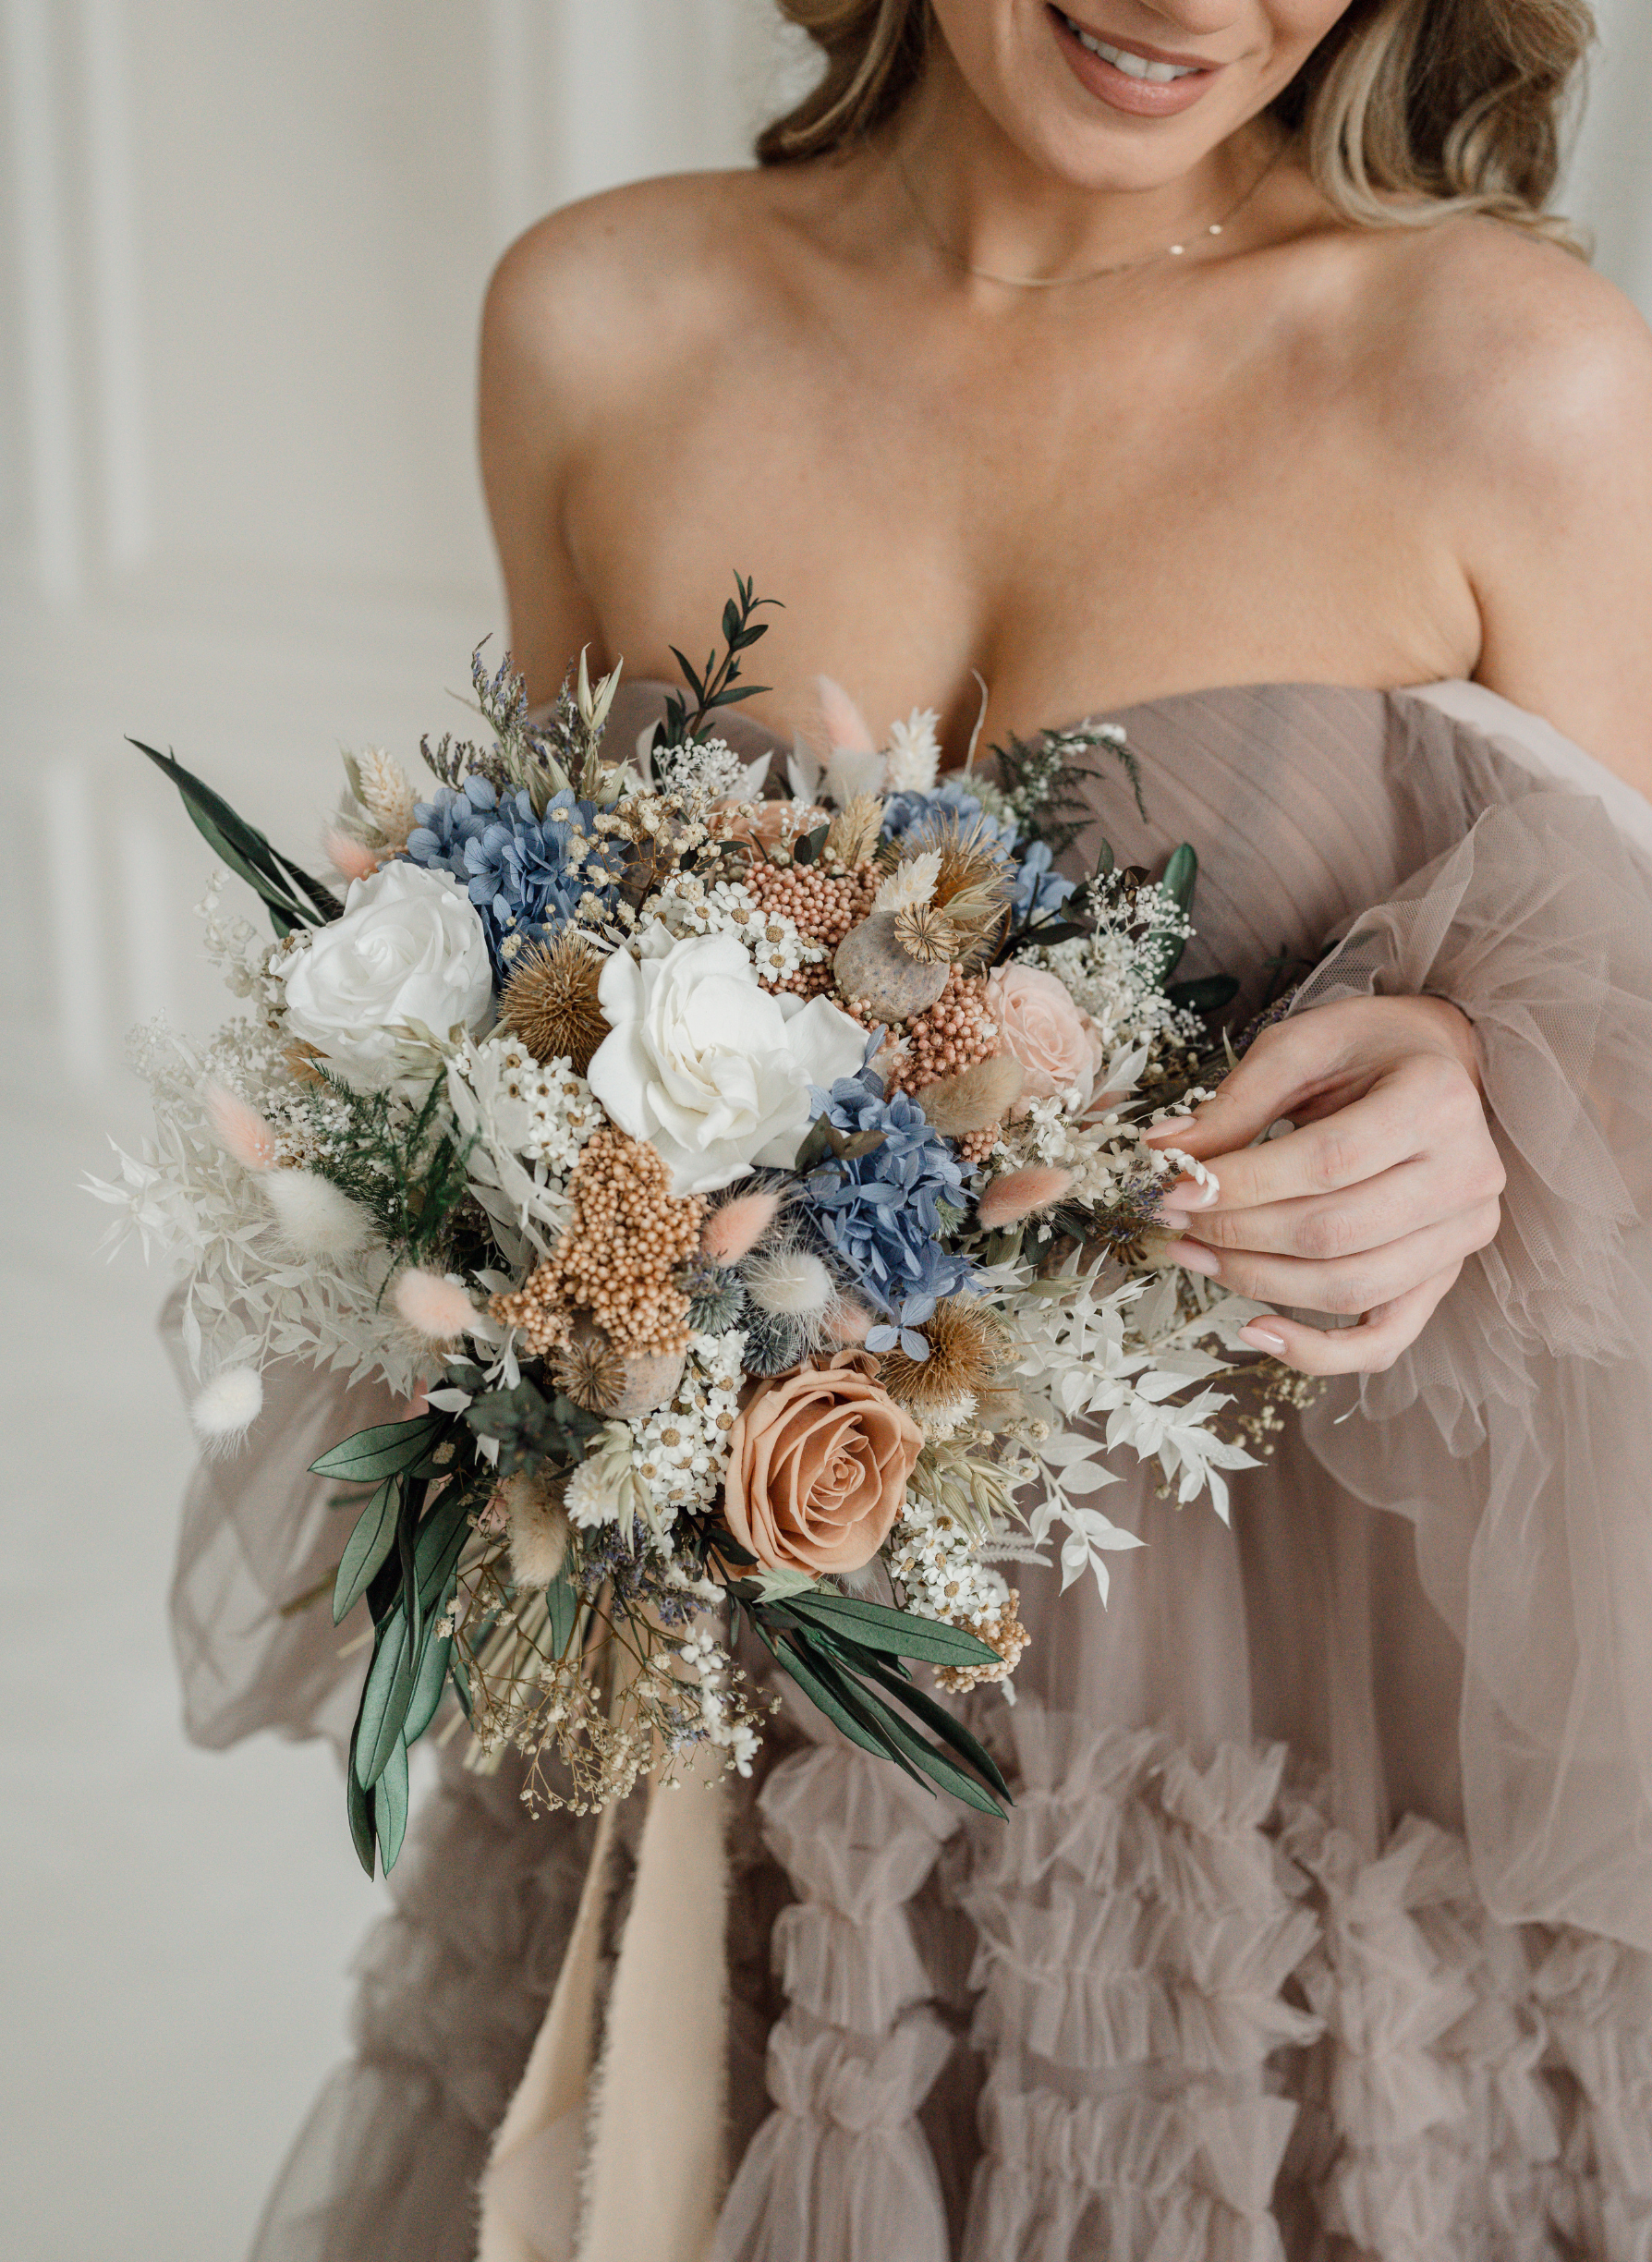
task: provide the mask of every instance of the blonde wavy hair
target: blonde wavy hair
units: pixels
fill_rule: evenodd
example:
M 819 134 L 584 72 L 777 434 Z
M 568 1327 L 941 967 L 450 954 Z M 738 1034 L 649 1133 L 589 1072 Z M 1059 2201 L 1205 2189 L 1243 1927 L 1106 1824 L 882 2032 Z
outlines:
M 1299 144 L 1316 183 L 1334 209 L 1353 223 L 1373 226 L 1417 225 L 1465 212 L 1486 213 L 1580 249 L 1577 237 L 1549 207 L 1561 164 L 1568 110 L 1597 30 L 1589 0 L 1354 0 L 1272 108 Z M 777 0 L 784 16 L 809 34 L 825 57 L 824 74 L 801 102 L 760 134 L 756 152 L 763 164 L 794 164 L 844 152 L 893 117 L 921 76 L 930 30 L 929 0 Z

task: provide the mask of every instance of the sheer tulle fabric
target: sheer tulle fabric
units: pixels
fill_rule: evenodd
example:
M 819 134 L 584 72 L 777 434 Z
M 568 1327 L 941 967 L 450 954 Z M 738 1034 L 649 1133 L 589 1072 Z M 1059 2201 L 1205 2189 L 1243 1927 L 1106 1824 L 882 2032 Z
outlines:
M 1652 1555 L 1647 1183 L 1652 1149 L 1652 813 L 1555 734 L 1471 686 L 1422 697 L 1297 685 L 1168 699 L 1121 716 L 1141 764 L 1148 821 L 1104 778 L 1081 859 L 1105 831 L 1123 863 L 1153 864 L 1184 837 L 1201 850 L 1200 940 L 1186 972 L 1324 958 L 1301 1000 L 1433 990 L 1474 1019 L 1510 1176 L 1506 1225 L 1394 1372 L 1336 1392 L 1273 1463 L 1235 1484 L 1233 1529 L 1122 1483 L 1108 1505 L 1150 1544 L 1118 1563 L 1111 1610 L 1028 1574 L 1021 1708 L 997 1721 L 1017 1796 L 1009 1825 L 966 1824 L 876 1762 L 831 1743 L 776 1754 L 733 1904 L 738 2160 L 718 2234 L 717 2262 L 1306 2262 L 1342 2248 L 1380 2259 L 1652 2256 Z M 462 2262 L 472 2252 L 472 2184 L 548 1997 L 586 1843 L 565 1818 L 529 1827 L 508 1794 L 451 1770 L 415 1828 L 394 1919 L 367 1952 L 358 2060 L 325 2094 L 272 2203 L 256 2262 Z M 204 1473 L 190 1498 L 176 1600 L 192 1725 L 205 1740 L 347 1726 L 358 1671 L 320 1613 L 277 1614 L 328 1571 L 335 1531 L 299 1473 L 323 1441 L 383 1412 L 299 1375 L 280 1382 L 246 1456 Z M 766 2040 L 771 2112 L 750 2113 L 740 2068 Z M 621 736 L 658 712 L 657 686 L 622 691 Z M 543 2226 L 546 2256 L 577 2254 L 573 2224 Z

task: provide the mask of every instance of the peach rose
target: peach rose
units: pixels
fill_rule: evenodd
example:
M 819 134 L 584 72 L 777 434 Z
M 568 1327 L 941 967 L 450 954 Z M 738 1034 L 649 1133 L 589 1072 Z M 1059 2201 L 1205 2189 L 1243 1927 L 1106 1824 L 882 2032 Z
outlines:
M 1071 1103 L 1079 1113 L 1088 1105 L 1106 1052 L 1092 1020 L 1077 1007 L 1062 982 L 1052 974 L 1011 961 L 992 974 L 988 984 L 988 1010 L 999 1026 L 1004 1048 L 1024 1068 L 1026 1078 L 1017 1113 L 1027 1099 L 1075 1095 Z
M 767 1568 L 798 1568 L 813 1575 L 851 1571 L 868 1563 L 883 1541 L 904 1502 L 905 1488 L 924 1442 L 922 1430 L 876 1381 L 876 1360 L 854 1349 L 838 1352 L 828 1363 L 770 1380 L 758 1392 L 734 1424 L 724 1501 L 725 1517 L 733 1536 Z

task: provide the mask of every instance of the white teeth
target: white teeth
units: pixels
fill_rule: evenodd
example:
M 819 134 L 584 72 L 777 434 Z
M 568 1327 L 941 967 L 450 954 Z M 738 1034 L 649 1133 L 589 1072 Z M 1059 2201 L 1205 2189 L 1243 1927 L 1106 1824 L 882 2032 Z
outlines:
M 1063 19 L 1082 45 L 1133 79 L 1156 83 L 1166 83 L 1195 73 L 1196 67 L 1183 67 L 1149 60 L 1130 51 L 1111 45 L 1087 31 L 1071 18 L 1063 16 Z

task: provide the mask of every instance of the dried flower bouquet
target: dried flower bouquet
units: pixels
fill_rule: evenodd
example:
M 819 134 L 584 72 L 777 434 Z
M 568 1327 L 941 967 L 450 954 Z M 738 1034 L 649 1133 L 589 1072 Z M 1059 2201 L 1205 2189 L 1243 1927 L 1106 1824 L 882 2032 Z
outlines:
M 199 1050 L 161 1029 L 139 1040 L 157 1106 L 156 1141 L 97 1189 L 143 1239 L 182 1253 L 196 1426 L 212 1451 L 236 1449 L 259 1417 L 265 1364 L 293 1358 L 382 1378 L 407 1403 L 406 1417 L 341 1441 L 313 1465 L 353 1510 L 331 1594 L 336 1621 L 366 1603 L 372 1643 L 348 1767 L 349 1823 L 364 1867 L 395 1862 L 407 1819 L 407 1752 L 453 1690 L 474 1766 L 525 1754 L 529 1801 L 597 1808 L 653 1771 L 751 1767 L 777 1668 L 858 1744 L 986 1810 L 1006 1794 L 991 1757 L 910 1666 L 952 1694 L 1010 1678 L 1026 1642 L 1008 1574 L 1059 1541 L 1064 1585 L 1138 1542 L 1094 1504 L 1119 1452 L 1156 1461 L 1176 1500 L 1225 1499 L 1223 1471 L 1249 1464 L 1292 1387 L 1235 1341 L 1252 1307 L 1151 1259 L 1159 1188 L 1194 1162 L 1141 1137 L 1223 1067 L 1209 1022 L 1232 983 L 1175 984 L 1196 868 L 1183 847 L 1158 881 L 1100 860 L 1077 885 L 1055 870 L 1086 815 L 1077 788 L 1099 756 L 1136 781 L 1122 732 L 1104 724 L 1010 744 L 991 771 L 941 774 L 934 714 L 917 711 L 879 748 L 844 696 L 824 687 L 830 748 L 745 767 L 714 730 L 764 629 L 749 582 L 737 581 L 714 653 L 638 749 L 605 743 L 614 681 L 577 676 L 538 723 L 508 666 L 472 674 L 491 744 L 425 743 L 426 793 L 381 751 L 347 760 L 348 791 L 327 845 L 343 900 L 153 748 L 203 835 L 269 910 L 274 945 L 206 899 L 207 946 L 249 1009 Z

